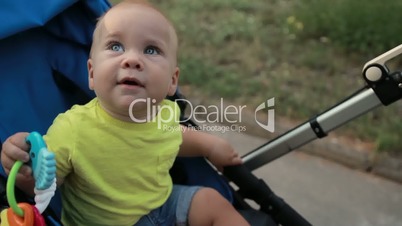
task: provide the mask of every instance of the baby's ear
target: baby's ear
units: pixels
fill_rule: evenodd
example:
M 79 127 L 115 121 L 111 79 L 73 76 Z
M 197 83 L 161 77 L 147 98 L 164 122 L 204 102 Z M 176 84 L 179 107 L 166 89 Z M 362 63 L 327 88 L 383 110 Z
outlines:
M 170 82 L 168 90 L 168 94 L 169 96 L 173 96 L 175 93 L 177 89 L 179 76 L 180 72 L 179 68 L 177 67 L 176 67 L 173 74 L 171 78 L 171 82 Z
M 92 60 L 90 58 L 87 62 L 88 76 L 89 88 L 90 90 L 94 90 L 93 72 Z

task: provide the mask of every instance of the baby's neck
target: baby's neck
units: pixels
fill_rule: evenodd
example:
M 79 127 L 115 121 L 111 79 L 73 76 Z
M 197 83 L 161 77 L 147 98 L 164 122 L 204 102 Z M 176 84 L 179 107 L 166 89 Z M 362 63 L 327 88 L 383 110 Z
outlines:
M 153 105 L 150 107 L 139 107 L 128 109 L 124 112 L 109 111 L 108 109 L 104 108 L 103 109 L 112 117 L 119 120 L 131 123 L 144 123 L 152 121 L 157 114 L 159 109 L 158 105 Z

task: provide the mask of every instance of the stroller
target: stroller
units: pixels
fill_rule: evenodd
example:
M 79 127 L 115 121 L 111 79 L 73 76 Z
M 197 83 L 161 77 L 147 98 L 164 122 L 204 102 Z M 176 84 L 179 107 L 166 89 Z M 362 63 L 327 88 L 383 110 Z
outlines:
M 85 104 L 94 97 L 94 93 L 88 89 L 86 62 L 88 57 L 93 32 L 97 18 L 110 8 L 111 4 L 107 0 L 87 1 L 72 1 L 60 0 L 49 2 L 45 1 L 29 2 L 18 0 L 16 1 L 1 1 L 0 6 L 0 17 L 9 22 L 1 24 L 0 41 L 0 48 L 3 56 L 0 65 L 3 80 L 0 86 L 3 94 L 0 98 L 1 109 L 0 114 L 0 140 L 4 141 L 9 136 L 20 131 L 37 131 L 43 135 L 58 113 L 66 111 L 74 104 Z M 234 203 L 233 191 L 225 179 L 220 175 L 202 158 L 177 158 L 171 173 L 175 183 L 194 185 L 200 185 L 213 187 L 221 193 L 225 198 Z M 57 192 L 49 207 L 44 213 L 48 225 L 59 225 L 60 213 L 60 198 Z M 1 172 L 2 199 L 0 204 L 4 207 L 8 207 L 5 193 L 6 177 L 5 173 Z M 23 193 L 17 191 L 17 199 L 21 202 L 29 201 Z M 178 90 L 174 96 L 169 98 L 173 100 L 183 98 Z M 185 111 L 185 102 L 179 102 L 181 109 Z M 191 124 L 190 120 L 181 120 Z M 270 217 L 266 217 L 265 221 L 270 221 Z
M 0 88 L 3 94 L 0 98 L 0 141 L 4 141 L 8 136 L 21 131 L 37 131 L 44 134 L 56 115 L 68 109 L 74 104 L 85 104 L 94 97 L 94 93 L 88 89 L 86 62 L 89 52 L 92 34 L 97 18 L 110 8 L 111 4 L 106 0 L 89 1 L 85 0 L 66 1 L 62 0 L 28 2 L 21 0 L 0 2 L 0 18 L 7 22 L 0 25 L 0 40 L 2 81 Z M 253 175 L 252 171 L 285 154 L 317 138 L 322 138 L 330 131 L 360 115 L 369 111 L 378 106 L 391 104 L 402 97 L 401 81 L 402 77 L 399 72 L 389 72 L 384 63 L 402 52 L 401 46 L 365 64 L 363 73 L 368 85 L 360 92 L 343 102 L 243 156 L 245 164 L 241 166 L 225 167 L 223 176 L 216 172 L 204 158 L 177 158 L 170 172 L 175 184 L 199 185 L 213 187 L 232 203 L 251 225 L 279 225 L 298 226 L 311 225 L 306 219 L 273 192 L 265 182 Z M 47 225 L 60 225 L 60 198 L 57 192 L 50 205 L 43 214 Z M 8 207 L 5 188 L 7 177 L 0 166 L 0 203 L 3 209 Z M 16 195 L 18 201 L 31 202 L 26 195 L 17 190 Z M 172 100 L 185 99 L 178 89 L 175 95 L 167 98 Z M 259 209 L 253 208 L 245 200 L 250 199 L 260 205 Z M 184 119 L 186 101 L 178 102 Z M 190 120 L 184 120 L 187 126 L 198 127 Z M 233 188 L 229 182 L 233 182 L 238 188 Z

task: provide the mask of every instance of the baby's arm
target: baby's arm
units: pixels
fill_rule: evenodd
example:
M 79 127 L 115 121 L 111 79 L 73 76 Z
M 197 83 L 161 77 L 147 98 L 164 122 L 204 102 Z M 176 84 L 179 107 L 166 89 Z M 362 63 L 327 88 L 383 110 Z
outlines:
M 213 135 L 200 131 L 192 130 L 182 126 L 183 136 L 183 142 L 181 146 L 180 145 L 179 156 L 188 156 L 186 157 L 202 156 L 208 158 L 208 160 L 221 171 L 223 166 L 242 164 L 242 161 L 239 155 L 227 141 L 223 139 Z
M 13 135 L 8 138 L 3 144 L 1 154 L 1 162 L 4 169 L 7 175 L 9 174 L 12 167 L 17 160 L 27 163 L 30 159 L 28 154 L 30 147 L 25 141 L 25 139 L 30 134 L 25 132 L 21 132 Z M 32 175 L 32 168 L 25 163 L 20 169 L 17 175 L 16 182 L 16 186 L 24 192 L 29 195 L 34 196 L 34 191 L 35 181 Z

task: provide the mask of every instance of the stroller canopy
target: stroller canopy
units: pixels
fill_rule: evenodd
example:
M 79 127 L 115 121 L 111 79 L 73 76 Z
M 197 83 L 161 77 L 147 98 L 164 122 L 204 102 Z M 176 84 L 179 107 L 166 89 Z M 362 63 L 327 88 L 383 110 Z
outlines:
M 16 0 L 2 0 L 0 4 L 0 31 L 0 69 L 1 73 L 0 90 L 0 138 L 3 142 L 8 136 L 21 131 L 37 131 L 43 135 L 57 114 L 70 108 L 72 104 L 85 102 L 95 95 L 88 89 L 86 61 L 88 57 L 93 31 L 97 18 L 110 8 L 110 3 L 105 0 L 75 0 L 40 0 L 36 1 Z
M 1 0 L 0 5 L 0 61 L 0 141 L 3 141 L 12 134 L 23 131 L 29 132 L 34 131 L 44 134 L 56 116 L 70 108 L 73 104 L 84 103 L 95 95 L 88 88 L 87 69 L 86 62 L 88 58 L 92 35 L 97 19 L 112 6 L 107 0 L 37 0 L 33 1 L 19 0 Z M 57 214 L 61 212 L 60 198 L 57 192 L 50 205 Z M 4 177 L 3 167 L 0 167 L 0 172 Z

